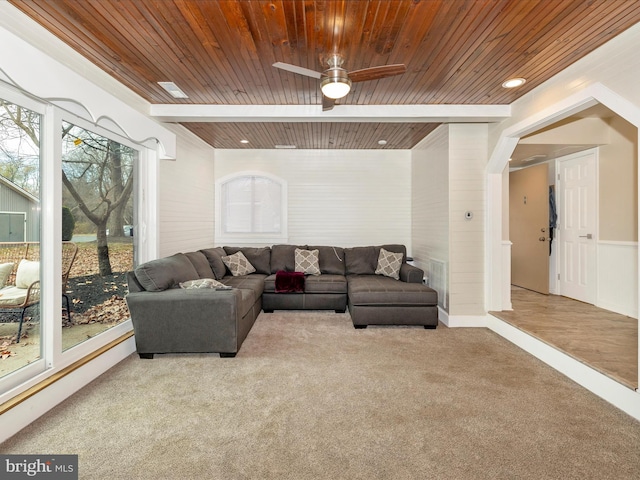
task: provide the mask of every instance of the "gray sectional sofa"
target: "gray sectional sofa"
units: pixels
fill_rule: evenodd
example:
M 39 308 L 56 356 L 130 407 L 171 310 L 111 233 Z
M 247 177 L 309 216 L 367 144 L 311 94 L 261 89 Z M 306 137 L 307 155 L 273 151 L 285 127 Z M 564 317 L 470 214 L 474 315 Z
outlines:
M 331 309 L 342 313 L 348 308 L 355 329 L 370 325 L 417 325 L 435 329 L 438 321 L 436 292 L 423 284 L 423 270 L 406 263 L 406 248 L 402 245 L 389 245 L 346 248 L 326 246 L 275 245 L 271 247 L 220 247 L 179 254 L 148 262 L 127 273 L 129 292 L 126 298 L 133 324 L 137 349 L 141 358 L 152 358 L 155 353 L 219 353 L 223 357 L 235 357 L 261 310 L 267 313 L 282 309 L 313 310 Z M 297 263 L 303 254 L 312 261 L 311 274 L 291 273 L 305 264 Z M 288 276 L 294 281 L 302 284 L 293 289 L 281 287 Z M 390 264 L 380 263 L 391 258 Z

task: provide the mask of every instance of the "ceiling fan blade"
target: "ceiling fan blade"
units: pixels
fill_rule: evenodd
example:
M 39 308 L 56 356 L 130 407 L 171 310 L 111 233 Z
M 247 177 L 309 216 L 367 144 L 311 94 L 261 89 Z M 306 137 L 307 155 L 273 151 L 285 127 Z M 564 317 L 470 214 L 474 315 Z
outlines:
M 335 99 L 330 98 L 324 95 L 323 94 L 322 105 L 322 110 L 325 111 L 332 110 L 335 104 Z
M 406 72 L 406 66 L 403 64 L 394 64 L 392 65 L 388 65 L 372 67 L 353 71 L 348 73 L 348 75 L 352 82 L 358 82 L 371 80 L 375 80 L 391 76 L 402 74 Z
M 321 78 L 322 74 L 321 72 L 317 72 L 313 70 L 302 67 L 295 65 L 281 62 L 277 62 L 272 65 L 273 67 L 288 71 L 294 73 L 314 78 L 319 79 Z

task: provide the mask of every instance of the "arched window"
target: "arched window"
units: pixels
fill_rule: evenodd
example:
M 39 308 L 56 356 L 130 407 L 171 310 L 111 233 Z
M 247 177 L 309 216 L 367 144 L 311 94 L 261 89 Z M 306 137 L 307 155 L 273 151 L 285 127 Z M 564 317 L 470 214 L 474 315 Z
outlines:
M 216 189 L 218 218 L 216 222 L 217 243 L 230 242 L 261 243 L 278 242 L 286 240 L 286 183 L 282 180 L 275 177 L 259 173 L 244 173 L 226 177 L 219 182 Z

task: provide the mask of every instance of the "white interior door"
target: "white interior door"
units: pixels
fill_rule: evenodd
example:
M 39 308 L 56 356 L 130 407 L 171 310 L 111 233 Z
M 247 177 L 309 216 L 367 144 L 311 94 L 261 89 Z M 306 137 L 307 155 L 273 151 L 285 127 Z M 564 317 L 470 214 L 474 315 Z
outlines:
M 596 149 L 558 158 L 558 184 L 557 191 L 559 251 L 559 291 L 561 295 L 592 304 L 596 304 L 596 274 L 597 210 L 597 186 L 596 182 L 597 172 Z

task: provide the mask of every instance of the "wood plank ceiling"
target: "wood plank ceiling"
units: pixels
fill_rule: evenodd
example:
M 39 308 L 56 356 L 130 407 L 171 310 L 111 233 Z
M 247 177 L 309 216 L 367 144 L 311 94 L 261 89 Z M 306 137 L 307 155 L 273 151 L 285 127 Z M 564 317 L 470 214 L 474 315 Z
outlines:
M 8 0 L 14 5 L 105 71 L 153 104 L 270 105 L 318 105 L 322 103 L 319 80 L 273 68 L 273 62 L 284 62 L 317 71 L 326 70 L 326 57 L 337 52 L 344 57 L 347 71 L 395 63 L 406 64 L 406 74 L 383 79 L 354 83 L 350 94 L 336 102 L 336 110 L 342 105 L 498 104 L 509 104 L 640 20 L 640 2 L 632 0 L 221 0 Z M 410 148 L 438 125 L 385 123 L 382 117 L 379 123 L 286 122 L 183 123 L 215 148 L 273 148 L 277 144 L 309 148 Z M 174 99 L 156 83 L 174 81 L 190 98 Z M 527 83 L 518 89 L 506 90 L 500 84 L 510 77 L 526 77 Z M 378 139 L 387 139 L 387 145 L 378 145 Z M 239 139 L 248 139 L 248 145 L 239 144 Z

